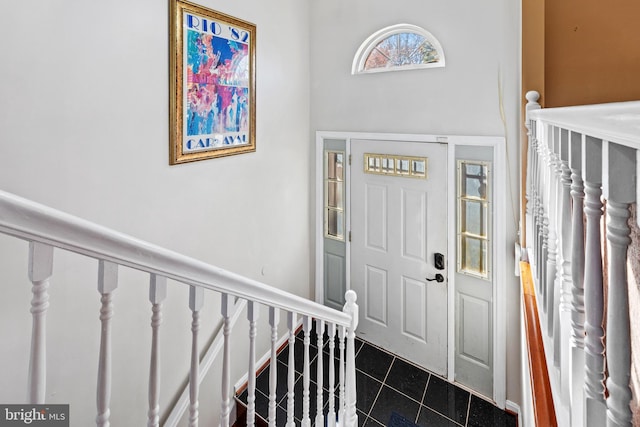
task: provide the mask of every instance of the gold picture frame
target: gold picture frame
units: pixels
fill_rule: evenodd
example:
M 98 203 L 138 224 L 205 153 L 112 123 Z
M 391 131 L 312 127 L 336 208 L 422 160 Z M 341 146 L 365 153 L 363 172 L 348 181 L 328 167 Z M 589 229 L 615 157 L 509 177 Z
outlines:
M 255 124 L 255 67 L 256 25 L 242 20 L 183 0 L 170 0 L 170 165 L 250 152 L 256 151 Z

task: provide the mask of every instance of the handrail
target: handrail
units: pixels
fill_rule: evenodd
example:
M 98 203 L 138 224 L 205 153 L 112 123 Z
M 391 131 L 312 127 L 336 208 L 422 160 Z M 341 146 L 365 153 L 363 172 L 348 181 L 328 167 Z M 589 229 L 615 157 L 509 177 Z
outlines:
M 547 124 L 605 140 L 640 149 L 640 110 L 640 101 L 620 102 L 567 107 L 537 109 L 526 112 L 528 119 L 543 121 Z
M 287 311 L 293 308 L 300 315 L 323 319 L 341 326 L 349 327 L 352 323 L 351 316 L 344 313 L 262 283 L 163 248 L 144 241 L 28 200 L 7 192 L 0 191 L 0 232 L 30 241 L 38 242 L 161 276 L 190 285 L 197 286 L 249 300 Z
M 533 405 L 534 417 L 536 426 L 553 427 L 557 425 L 553 399 L 544 350 L 533 281 L 529 262 L 520 261 L 520 267 L 523 295 L 523 309 L 529 360 L 529 368 Z

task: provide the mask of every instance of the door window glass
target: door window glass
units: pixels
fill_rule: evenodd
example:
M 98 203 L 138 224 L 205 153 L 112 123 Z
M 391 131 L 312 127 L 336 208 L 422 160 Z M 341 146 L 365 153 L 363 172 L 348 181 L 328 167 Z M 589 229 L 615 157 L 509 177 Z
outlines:
M 390 176 L 399 176 L 421 178 L 427 178 L 427 163 L 428 159 L 425 157 L 416 157 L 385 154 L 379 154 L 365 153 L 364 157 L 365 173 L 378 174 L 382 174 Z

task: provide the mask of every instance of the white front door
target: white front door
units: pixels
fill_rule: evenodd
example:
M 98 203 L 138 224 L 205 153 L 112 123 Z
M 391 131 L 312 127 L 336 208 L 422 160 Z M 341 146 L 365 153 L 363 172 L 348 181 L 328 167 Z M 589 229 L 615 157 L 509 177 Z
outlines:
M 447 146 L 443 144 L 390 141 L 352 140 L 351 197 L 351 287 L 357 292 L 361 315 L 357 333 L 364 338 L 436 373 L 443 375 L 447 372 L 447 277 L 445 263 L 436 268 L 435 254 L 447 255 Z M 420 158 L 428 159 L 422 163 L 426 177 L 412 176 L 410 167 L 415 161 L 420 176 Z M 365 155 L 369 156 L 373 170 L 365 170 Z M 400 167 L 392 172 L 391 165 Z M 440 274 L 440 282 L 433 280 Z M 375 173 L 377 160 L 379 173 Z

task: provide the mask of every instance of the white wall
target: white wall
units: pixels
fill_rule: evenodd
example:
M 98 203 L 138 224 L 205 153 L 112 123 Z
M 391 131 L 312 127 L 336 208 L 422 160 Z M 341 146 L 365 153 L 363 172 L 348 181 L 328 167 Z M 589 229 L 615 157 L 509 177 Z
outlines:
M 519 6 L 507 0 L 440 2 L 432 0 L 348 0 L 301 1 L 297 0 L 203 0 L 199 3 L 257 24 L 257 153 L 168 167 L 168 2 L 148 0 L 98 2 L 94 0 L 25 0 L 6 4 L 0 16 L 0 156 L 0 188 L 308 297 L 312 240 L 309 190 L 312 186 L 312 131 L 333 130 L 504 135 L 498 107 L 498 75 L 502 75 L 514 195 L 517 151 Z M 94 396 L 97 359 L 99 298 L 95 288 L 96 262 L 57 252 L 49 315 L 49 403 L 71 403 L 73 425 L 91 425 L 94 415 Z M 143 425 L 146 409 L 150 310 L 147 298 L 147 276 L 124 270 L 115 297 L 115 378 L 112 416 L 113 424 Z M 0 236 L 0 266 L 3 295 L 0 302 L 0 403 L 23 401 L 30 327 L 29 288 L 26 278 L 26 244 Z M 441 41 L 447 56 L 447 68 L 351 77 L 351 62 L 359 44 L 375 30 L 401 21 L 423 26 Z M 171 282 L 162 329 L 163 389 L 172 390 L 184 379 L 188 364 L 188 329 L 187 290 Z M 508 399 L 519 401 L 518 293 L 516 280 L 509 285 L 508 304 L 515 308 L 508 313 Z M 203 336 L 218 323 L 216 300 L 208 294 Z M 218 407 L 202 403 L 203 417 L 213 420 Z M 515 226 L 510 225 L 507 246 L 511 252 Z M 258 336 L 268 337 L 263 324 Z M 163 405 L 174 396 L 162 395 Z
M 313 130 L 475 135 L 498 135 L 507 137 L 510 183 L 512 200 L 517 203 L 518 179 L 517 174 L 519 114 L 519 3 L 507 0 L 471 1 L 400 0 L 393 2 L 382 0 L 324 0 L 312 2 L 311 59 L 311 125 Z M 357 49 L 366 38 L 379 29 L 398 23 L 407 23 L 420 26 L 431 32 L 442 44 L 446 57 L 446 68 L 351 76 L 351 65 Z M 508 276 L 507 315 L 507 399 L 520 402 L 519 335 L 519 286 L 513 275 L 513 264 L 504 265 Z M 509 205 L 507 215 L 508 226 L 506 246 L 508 254 L 512 254 L 517 222 Z M 506 129 L 501 119 L 499 89 L 501 85 L 503 93 Z
M 257 153 L 168 167 L 168 1 L 144 0 L 66 0 L 57 2 L 26 0 L 4 4 L 0 19 L 0 188 L 296 293 L 310 297 L 308 203 L 310 146 L 309 139 L 309 68 L 308 3 L 297 0 L 200 0 L 201 4 L 257 24 Z M 48 403 L 71 403 L 72 425 L 91 425 L 95 416 L 95 386 L 99 324 L 99 296 L 96 290 L 97 262 L 57 252 L 49 314 L 49 370 Z M 145 416 L 151 310 L 148 300 L 148 276 L 122 269 L 119 289 L 115 292 L 113 425 L 143 425 Z M 30 326 L 30 287 L 26 279 L 27 245 L 0 236 L 0 264 L 2 291 L 0 302 L 0 403 L 24 401 Z M 187 377 L 190 323 L 187 289 L 171 282 L 162 325 L 163 361 L 163 405 L 174 396 L 168 395 Z M 219 308 L 208 294 L 202 336 L 204 341 L 217 324 Z M 201 412 L 212 423 L 219 406 L 202 402 Z M 244 339 L 239 345 L 238 359 L 247 358 Z M 269 336 L 263 323 L 259 332 L 264 343 Z M 242 369 L 236 363 L 234 380 Z M 262 320 L 269 318 L 263 309 Z

